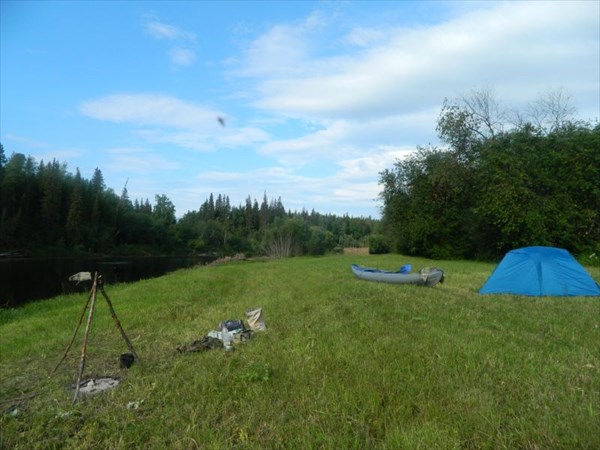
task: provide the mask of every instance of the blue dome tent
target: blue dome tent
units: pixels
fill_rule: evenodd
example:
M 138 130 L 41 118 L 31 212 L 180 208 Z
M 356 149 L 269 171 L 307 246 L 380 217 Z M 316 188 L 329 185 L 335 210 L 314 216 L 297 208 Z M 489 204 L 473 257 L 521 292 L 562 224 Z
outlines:
M 507 253 L 495 269 L 479 292 L 481 294 L 510 294 L 534 296 L 600 296 L 600 286 L 585 270 L 567 250 L 551 247 L 533 246 L 513 250 Z

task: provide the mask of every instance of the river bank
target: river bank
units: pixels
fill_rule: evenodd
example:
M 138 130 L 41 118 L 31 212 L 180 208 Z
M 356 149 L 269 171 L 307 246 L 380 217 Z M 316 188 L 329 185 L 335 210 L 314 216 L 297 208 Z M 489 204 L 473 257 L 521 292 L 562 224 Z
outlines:
M 61 294 L 67 294 L 89 290 L 89 284 L 85 283 L 78 284 L 69 281 L 70 276 L 79 272 L 98 272 L 102 274 L 106 284 L 125 283 L 160 276 L 172 271 L 182 268 L 210 263 L 217 258 L 213 256 L 197 256 L 191 257 L 183 256 L 94 256 L 80 255 L 76 256 L 13 258 L 4 258 L 0 260 L 0 307 L 18 307 L 28 302 L 43 299 L 51 298 Z

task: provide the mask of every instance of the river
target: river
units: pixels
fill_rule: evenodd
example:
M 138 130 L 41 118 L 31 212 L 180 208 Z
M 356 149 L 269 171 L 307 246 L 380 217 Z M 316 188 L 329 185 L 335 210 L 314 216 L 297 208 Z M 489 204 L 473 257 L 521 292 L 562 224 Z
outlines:
M 68 280 L 71 275 L 80 272 L 97 272 L 102 275 L 106 285 L 117 283 L 131 282 L 143 279 L 156 277 L 178 269 L 206 263 L 214 259 L 210 257 L 113 257 L 109 258 L 12 258 L 0 259 L 0 307 L 17 307 L 31 301 L 50 298 L 62 294 L 89 291 L 89 282 L 78 284 Z

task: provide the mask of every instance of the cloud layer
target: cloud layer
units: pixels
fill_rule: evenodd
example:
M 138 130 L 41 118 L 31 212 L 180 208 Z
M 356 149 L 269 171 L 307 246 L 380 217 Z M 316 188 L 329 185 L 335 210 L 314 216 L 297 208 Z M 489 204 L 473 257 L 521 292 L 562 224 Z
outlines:
M 88 100 L 79 105 L 82 115 L 130 127 L 130 136 L 136 137 L 156 161 L 150 165 L 175 170 L 181 162 L 170 165 L 153 156 L 161 145 L 171 149 L 220 153 L 235 150 L 237 155 L 257 155 L 263 167 L 250 164 L 246 171 L 226 159 L 209 170 L 198 170 L 192 182 L 172 190 L 179 214 L 197 207 L 210 192 L 224 192 L 239 202 L 249 194 L 261 197 L 263 190 L 282 198 L 288 208 L 308 207 L 339 213 L 377 215 L 378 173 L 420 145 L 437 142 L 435 127 L 442 101 L 478 87 L 491 87 L 505 108 L 521 108 L 549 88 L 565 87 L 581 112 L 597 112 L 599 68 L 599 5 L 595 2 L 468 3 L 450 19 L 416 26 L 396 26 L 392 23 L 343 26 L 339 20 L 319 10 L 296 22 L 274 24 L 248 42 L 235 55 L 224 55 L 223 78 L 236 89 L 222 96 L 222 111 L 183 96 L 133 92 L 107 95 Z M 197 61 L 197 55 L 189 46 L 195 42 L 196 34 L 156 20 L 148 20 L 144 27 L 150 36 L 173 44 L 168 53 L 174 66 L 191 68 Z M 121 164 L 135 166 L 134 156 L 116 152 Z M 225 128 L 218 123 L 216 117 L 228 117 Z M 309 168 L 321 167 L 310 173 Z

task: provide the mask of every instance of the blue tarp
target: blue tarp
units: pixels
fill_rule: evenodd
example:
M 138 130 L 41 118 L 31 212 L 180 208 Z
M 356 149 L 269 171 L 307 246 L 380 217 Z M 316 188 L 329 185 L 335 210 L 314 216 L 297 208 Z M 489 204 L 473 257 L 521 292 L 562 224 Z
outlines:
M 495 269 L 479 292 L 481 294 L 512 294 L 534 296 L 600 296 L 600 286 L 585 270 L 567 250 L 552 247 L 532 246 L 513 250 L 507 253 Z

